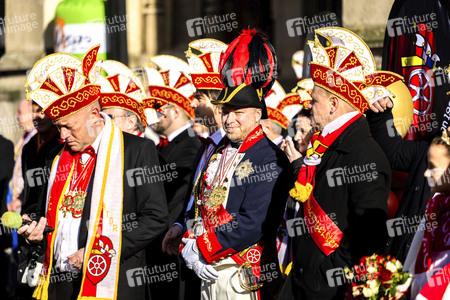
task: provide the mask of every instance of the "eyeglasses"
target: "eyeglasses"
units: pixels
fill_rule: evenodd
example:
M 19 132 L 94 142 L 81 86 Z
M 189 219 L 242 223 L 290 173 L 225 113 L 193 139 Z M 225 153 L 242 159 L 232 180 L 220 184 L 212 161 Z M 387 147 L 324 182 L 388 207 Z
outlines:
M 166 106 L 162 106 L 160 109 L 161 112 L 163 112 L 174 107 L 174 105 L 164 105 Z
M 122 115 L 116 116 L 109 114 L 107 115 L 113 120 L 117 118 L 124 117 L 129 117 L 126 115 Z

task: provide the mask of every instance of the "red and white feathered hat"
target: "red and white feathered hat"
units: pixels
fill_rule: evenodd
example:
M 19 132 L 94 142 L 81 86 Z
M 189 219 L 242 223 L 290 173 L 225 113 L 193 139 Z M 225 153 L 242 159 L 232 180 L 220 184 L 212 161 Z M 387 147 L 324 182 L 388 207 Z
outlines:
M 375 65 L 375 61 L 369 48 L 362 39 L 352 32 L 343 28 L 333 27 L 325 27 L 315 30 L 316 36 L 315 41 L 308 41 L 312 54 L 313 60 L 310 64 L 311 68 L 311 76 L 315 85 L 319 86 L 336 95 L 348 103 L 357 110 L 362 113 L 370 108 L 371 104 L 386 96 L 391 96 L 392 94 L 389 90 L 390 85 L 404 79 L 397 74 L 385 71 L 377 71 Z M 325 47 L 320 44 L 317 34 L 323 37 L 327 40 L 328 46 Z
M 101 67 L 107 75 L 99 77 L 99 82 L 101 86 L 101 90 L 100 103 L 103 108 L 109 108 L 113 107 L 120 108 L 130 111 L 136 114 L 145 128 L 148 124 L 144 110 L 143 101 L 146 97 L 144 88 L 141 82 L 129 68 L 120 62 L 112 60 L 107 60 L 102 63 Z
M 161 106 L 169 103 L 177 106 L 183 110 L 190 118 L 194 118 L 194 111 L 190 106 L 195 88 L 191 81 L 189 65 L 184 61 L 176 57 L 168 55 L 161 55 L 150 58 L 150 67 L 145 68 L 148 81 L 148 86 L 150 94 L 150 97 L 144 101 L 144 106 L 147 108 L 152 108 L 158 110 Z
M 35 102 L 41 107 L 44 113 L 54 120 L 58 120 L 71 115 L 97 100 L 100 95 L 100 86 L 99 81 L 101 61 L 97 61 L 97 55 L 100 45 L 91 48 L 84 56 L 82 60 L 69 54 L 58 53 L 49 55 L 45 57 L 36 63 L 28 75 L 25 86 L 27 94 L 27 99 Z
M 227 50 L 228 45 L 220 41 L 213 39 L 200 39 L 189 43 L 186 53 L 186 57 L 188 61 L 193 84 L 198 89 L 208 89 L 221 90 L 224 88 L 220 76 L 219 63 L 221 55 Z M 198 51 L 198 54 L 194 53 Z

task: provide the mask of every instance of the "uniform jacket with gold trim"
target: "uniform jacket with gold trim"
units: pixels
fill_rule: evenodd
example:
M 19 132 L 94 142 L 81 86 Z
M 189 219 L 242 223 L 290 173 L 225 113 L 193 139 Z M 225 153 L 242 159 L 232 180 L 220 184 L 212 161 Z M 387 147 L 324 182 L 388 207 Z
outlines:
M 265 245 L 262 255 L 261 264 L 275 262 L 278 268 L 276 251 L 275 234 L 281 219 L 288 194 L 289 163 L 284 153 L 264 135 L 261 139 L 237 156 L 236 162 L 228 174 L 227 181 L 227 194 L 224 208 L 232 218 L 229 222 L 216 226 L 214 231 L 208 231 L 197 238 L 198 247 L 208 263 L 214 263 L 239 252 L 259 242 Z M 248 176 L 239 178 L 236 168 L 247 161 L 251 163 L 253 171 Z M 214 151 L 223 151 L 227 139 L 223 138 Z M 187 212 L 187 219 L 194 219 L 194 208 Z

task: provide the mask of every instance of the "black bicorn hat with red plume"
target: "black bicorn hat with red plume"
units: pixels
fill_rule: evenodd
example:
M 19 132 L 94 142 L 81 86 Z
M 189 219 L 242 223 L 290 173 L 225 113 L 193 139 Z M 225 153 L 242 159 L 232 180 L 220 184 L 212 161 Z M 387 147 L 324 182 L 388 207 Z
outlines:
M 246 29 L 234 40 L 230 44 L 227 49 L 222 55 L 219 63 L 220 77 L 225 88 L 230 88 L 234 89 L 244 83 L 251 86 L 256 90 L 258 95 L 264 96 L 269 92 L 277 77 L 277 57 L 273 45 L 260 33 L 253 29 Z M 262 107 L 263 111 L 263 118 L 267 118 L 266 106 L 263 97 L 253 97 L 253 101 L 258 101 L 262 103 L 253 103 L 253 105 L 249 105 L 245 103 L 245 107 Z M 243 107 L 244 103 L 238 103 L 237 100 L 231 99 L 228 104 Z

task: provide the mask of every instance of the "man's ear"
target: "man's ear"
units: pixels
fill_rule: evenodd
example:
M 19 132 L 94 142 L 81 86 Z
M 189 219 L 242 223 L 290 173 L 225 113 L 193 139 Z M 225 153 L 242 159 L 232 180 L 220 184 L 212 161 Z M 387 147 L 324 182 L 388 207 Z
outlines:
M 340 103 L 338 97 L 334 95 L 333 95 L 329 98 L 330 106 L 330 113 L 333 113 L 337 111 L 340 105 Z
M 102 109 L 95 105 L 92 105 L 89 111 L 90 115 L 93 117 L 99 117 L 100 115 L 100 109 Z
M 264 131 L 271 131 L 272 127 L 271 129 L 271 123 L 269 122 L 261 122 L 261 125 Z
M 138 120 L 137 116 L 136 115 L 132 115 L 128 118 L 130 118 L 130 122 L 132 125 L 136 125 Z
M 258 108 L 256 108 L 256 113 L 255 111 L 256 115 L 256 120 L 254 121 L 259 122 L 261 120 L 262 114 L 262 109 Z
M 172 110 L 174 113 L 175 118 L 179 118 L 180 116 L 183 112 L 178 106 L 174 106 Z

